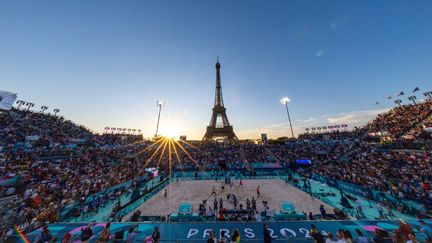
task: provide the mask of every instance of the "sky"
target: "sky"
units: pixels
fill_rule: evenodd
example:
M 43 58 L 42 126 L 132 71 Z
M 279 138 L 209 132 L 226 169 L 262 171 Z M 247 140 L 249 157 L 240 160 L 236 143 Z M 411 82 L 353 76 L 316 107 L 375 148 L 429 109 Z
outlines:
M 35 103 L 35 111 L 44 104 L 50 109 L 59 108 L 62 115 L 97 132 L 102 132 L 105 126 L 142 129 L 145 137 L 153 136 L 156 128 L 157 111 L 156 100 L 166 102 L 162 110 L 160 128 L 162 134 L 185 135 L 192 139 L 201 139 L 210 120 L 214 100 L 216 56 L 220 58 L 223 96 L 228 118 L 239 138 L 258 138 L 262 132 L 273 138 L 290 135 L 285 108 L 279 101 L 284 96 L 290 96 L 289 108 L 296 135 L 308 127 L 347 124 L 351 127 L 363 125 L 379 113 L 394 106 L 393 99 L 386 99 L 404 90 L 403 102 L 408 103 L 407 97 L 416 86 L 421 89 L 416 94 L 420 99 L 422 92 L 432 90 L 432 1 L 356 1 L 294 1 L 275 0 L 269 1 L 248 1 L 159 0 L 155 1 L 81 0 L 46 0 L 36 1 L 0 0 L 0 89 L 17 93 L 18 99 Z

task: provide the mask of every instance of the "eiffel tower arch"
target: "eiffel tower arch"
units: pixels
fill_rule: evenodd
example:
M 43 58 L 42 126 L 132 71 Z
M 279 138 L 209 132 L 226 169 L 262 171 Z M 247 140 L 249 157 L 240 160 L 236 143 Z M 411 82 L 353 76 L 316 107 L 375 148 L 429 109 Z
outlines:
M 215 97 L 214 106 L 212 110 L 212 114 L 210 122 L 208 126 L 205 134 L 202 141 L 210 141 L 218 138 L 222 138 L 233 141 L 237 141 L 238 139 L 234 132 L 233 128 L 230 124 L 228 118 L 226 114 L 226 109 L 224 106 L 222 92 L 221 82 L 220 69 L 221 65 L 220 64 L 218 59 L 215 66 L 216 70 L 216 82 Z

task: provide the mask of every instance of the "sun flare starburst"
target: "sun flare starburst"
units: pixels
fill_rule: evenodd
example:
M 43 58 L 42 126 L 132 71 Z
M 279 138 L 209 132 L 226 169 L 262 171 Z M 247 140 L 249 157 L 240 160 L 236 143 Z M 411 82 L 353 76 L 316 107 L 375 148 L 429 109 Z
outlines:
M 201 167 L 187 150 L 184 145 L 192 149 L 200 150 L 188 142 L 182 140 L 178 140 L 174 138 L 168 137 L 158 137 L 152 144 L 138 153 L 150 152 L 150 156 L 145 160 L 144 164 L 143 169 L 147 167 L 151 163 L 157 163 L 157 168 L 162 163 L 168 166 L 170 175 L 173 165 L 178 164 L 181 170 L 183 170 L 182 159 L 181 153 L 182 153 L 199 168 L 201 169 Z

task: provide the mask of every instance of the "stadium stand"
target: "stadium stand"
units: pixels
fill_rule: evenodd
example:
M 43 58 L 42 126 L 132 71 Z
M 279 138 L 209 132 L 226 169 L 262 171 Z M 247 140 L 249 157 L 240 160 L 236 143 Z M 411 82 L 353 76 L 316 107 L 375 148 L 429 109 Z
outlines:
M 262 175 L 280 178 L 327 203 L 325 194 L 310 191 L 310 181 L 319 181 L 340 190 L 341 201 L 345 199 L 353 204 L 352 195 L 366 199 L 388 209 L 412 216 L 422 218 L 430 218 L 432 214 L 432 197 L 431 182 L 432 174 L 430 142 L 431 134 L 427 128 L 432 126 L 432 101 L 428 100 L 417 104 L 401 106 L 379 115 L 363 127 L 348 131 L 319 134 L 304 134 L 295 139 L 276 144 L 259 145 L 246 142 L 235 144 L 205 143 L 197 142 L 183 144 L 184 151 L 179 149 L 179 163 L 167 165 L 168 155 L 152 157 L 157 148 L 151 146 L 152 142 L 143 140 L 142 136 L 121 134 L 111 134 L 99 135 L 60 116 L 27 110 L 12 109 L 0 114 L 0 211 L 2 219 L 1 234 L 9 234 L 13 225 L 18 225 L 26 234 L 51 223 L 92 218 L 101 211 L 110 211 L 110 219 L 117 220 L 132 212 L 135 201 L 142 203 L 161 191 L 172 180 L 167 173 L 171 170 L 184 173 L 190 171 L 189 176 L 178 176 L 184 179 L 202 179 L 200 176 L 223 180 L 227 173 L 236 178 L 246 179 Z M 256 210 L 243 199 L 242 208 L 225 209 L 222 214 L 206 212 L 206 208 L 199 208 L 198 212 L 200 216 L 223 219 L 234 217 L 240 221 L 257 221 Z M 264 219 L 273 220 L 278 217 L 282 219 L 288 218 L 281 209 L 277 217 L 268 217 L 267 212 L 262 215 Z M 160 175 L 154 175 L 144 169 L 151 167 L 160 167 Z M 294 219 L 305 221 L 307 213 L 300 217 L 296 211 Z M 311 161 L 311 166 L 298 165 L 297 161 Z M 384 214 L 378 209 L 378 219 L 385 219 Z M 156 215 L 160 220 L 167 215 Z M 324 218 L 312 214 L 312 218 Z M 347 205 L 342 204 L 341 211 Z M 217 207 L 222 207 L 217 200 Z

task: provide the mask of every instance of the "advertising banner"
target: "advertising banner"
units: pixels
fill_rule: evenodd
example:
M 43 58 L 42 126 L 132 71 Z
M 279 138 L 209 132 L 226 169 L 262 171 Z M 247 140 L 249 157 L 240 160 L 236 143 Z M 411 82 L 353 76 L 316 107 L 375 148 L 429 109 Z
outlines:
M 312 173 L 312 178 L 323 183 L 325 183 L 329 185 L 337 188 L 345 192 L 364 197 L 367 193 L 372 199 L 374 195 L 370 189 L 357 185 L 339 180 L 324 177 L 315 173 Z
M 371 190 L 367 188 L 350 183 L 345 182 L 338 180 L 337 181 L 337 185 L 340 190 L 360 196 L 364 197 L 365 195 L 369 195 L 370 198 L 373 198 L 373 195 L 372 190 Z
M 138 234 L 137 240 L 149 239 L 155 227 L 159 228 L 162 241 L 167 240 L 178 240 L 190 242 L 205 242 L 209 237 L 211 230 L 219 237 L 221 231 L 225 231 L 225 234 L 229 239 L 234 229 L 238 231 L 241 237 L 242 241 L 253 240 L 263 240 L 263 235 L 264 223 L 254 222 L 206 222 L 186 223 L 111 223 L 111 235 L 120 234 L 124 240 L 127 236 L 127 232 L 132 226 Z M 378 228 L 384 230 L 393 231 L 400 227 L 398 220 L 383 220 L 357 221 L 304 221 L 272 222 L 268 222 L 268 229 L 271 235 L 278 240 L 289 239 L 312 239 L 309 233 L 312 223 L 324 235 L 331 232 L 335 235 L 339 229 L 349 230 L 354 237 L 357 237 L 355 229 L 362 231 L 365 236 L 369 238 L 373 237 L 373 231 Z M 48 228 L 53 235 L 60 237 L 69 232 L 75 239 L 79 239 L 82 228 L 87 226 L 87 223 L 68 223 L 66 224 L 59 223 L 55 224 L 50 224 Z M 90 242 L 96 241 L 99 233 L 103 230 L 105 223 L 96 223 L 92 226 L 94 234 Z M 420 223 L 416 220 L 407 220 L 407 222 L 413 228 L 418 228 Z M 28 235 L 29 241 L 37 237 L 40 233 L 40 229 Z M 429 226 L 432 222 L 431 220 L 424 220 Z

